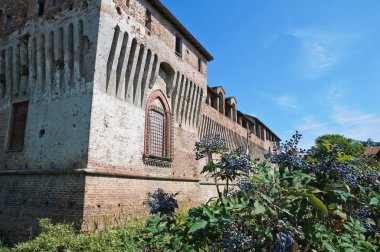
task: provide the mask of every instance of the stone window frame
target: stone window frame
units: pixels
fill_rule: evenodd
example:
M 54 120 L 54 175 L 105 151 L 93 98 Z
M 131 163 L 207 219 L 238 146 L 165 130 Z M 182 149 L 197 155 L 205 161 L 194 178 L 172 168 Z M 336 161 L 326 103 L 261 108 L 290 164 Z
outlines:
M 149 165 L 166 167 L 170 167 L 173 160 L 173 129 L 172 116 L 170 110 L 169 104 L 165 96 L 161 90 L 154 90 L 148 99 L 147 102 L 145 114 L 145 121 L 144 144 L 144 150 L 143 159 L 145 164 Z M 165 117 L 164 122 L 164 156 L 160 157 L 154 156 L 149 153 L 149 146 L 150 124 L 149 126 L 150 118 L 150 111 L 157 108 L 153 103 L 158 99 L 162 106 L 162 114 L 163 112 Z

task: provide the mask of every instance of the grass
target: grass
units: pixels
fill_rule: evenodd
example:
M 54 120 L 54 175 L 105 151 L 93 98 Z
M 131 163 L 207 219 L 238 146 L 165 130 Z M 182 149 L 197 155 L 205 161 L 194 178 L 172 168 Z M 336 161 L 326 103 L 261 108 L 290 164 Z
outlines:
M 78 231 L 72 225 L 64 224 L 52 224 L 49 219 L 41 219 L 40 221 L 41 233 L 32 240 L 22 243 L 17 244 L 16 246 L 10 249 L 2 246 L 0 242 L 0 252 L 32 252 L 47 251 L 45 252 L 76 251 L 112 252 L 115 251 L 137 251 L 144 246 L 144 234 L 145 220 L 133 219 L 131 218 L 126 221 L 127 225 L 124 227 L 116 227 L 95 233 L 89 233 Z
M 7 247 L 5 246 L 1 240 L 0 241 L 0 252 L 7 252 L 12 251 Z

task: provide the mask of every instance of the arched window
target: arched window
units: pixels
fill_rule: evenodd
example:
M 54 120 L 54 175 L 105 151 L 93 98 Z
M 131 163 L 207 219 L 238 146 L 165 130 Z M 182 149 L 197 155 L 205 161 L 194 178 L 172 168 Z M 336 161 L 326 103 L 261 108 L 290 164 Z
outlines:
M 172 124 L 170 110 L 168 103 L 164 95 L 160 90 L 155 90 L 151 95 L 148 100 L 146 110 L 145 144 L 144 153 L 144 160 L 147 164 L 152 165 L 169 166 L 172 159 Z

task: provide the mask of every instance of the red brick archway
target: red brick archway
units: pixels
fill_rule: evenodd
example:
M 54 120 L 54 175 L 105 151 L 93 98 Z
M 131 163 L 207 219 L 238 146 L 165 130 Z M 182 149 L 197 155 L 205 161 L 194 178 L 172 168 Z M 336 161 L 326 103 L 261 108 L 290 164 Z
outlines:
M 168 102 L 165 96 L 161 90 L 155 90 L 150 96 L 147 101 L 146 110 L 145 130 L 144 145 L 144 160 L 151 164 L 166 164 L 172 161 L 172 123 L 171 118 L 170 107 Z M 150 139 L 152 131 L 151 125 L 151 116 L 153 110 L 160 110 L 160 108 L 156 108 L 153 103 L 157 100 L 162 104 L 162 113 L 164 116 L 164 121 L 163 123 L 164 127 L 163 134 L 163 138 L 162 155 L 153 155 L 150 148 L 152 148 Z

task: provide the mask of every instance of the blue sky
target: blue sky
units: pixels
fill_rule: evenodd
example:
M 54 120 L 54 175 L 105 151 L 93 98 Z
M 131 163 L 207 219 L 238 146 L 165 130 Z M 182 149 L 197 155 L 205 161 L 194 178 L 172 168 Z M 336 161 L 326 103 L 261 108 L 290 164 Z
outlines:
M 284 140 L 289 138 L 297 128 L 303 135 L 301 147 L 310 147 L 317 136 L 328 133 L 337 133 L 356 139 L 364 140 L 371 138 L 376 141 L 380 140 L 380 1 L 372 0 L 365 1 L 343 0 L 338 1 L 268 0 L 161 0 L 211 53 L 216 59 L 209 64 L 209 86 L 223 85 L 228 96 L 236 96 L 239 110 L 258 117 Z

